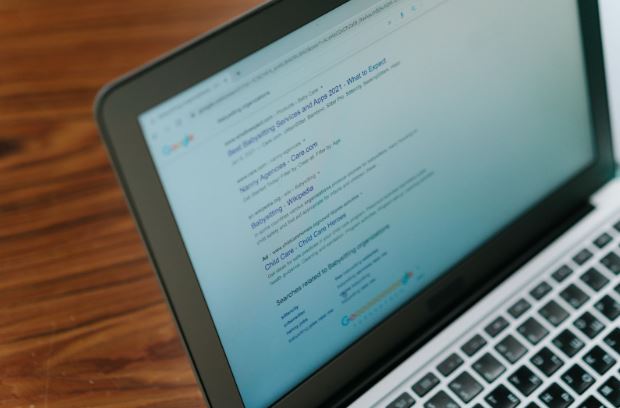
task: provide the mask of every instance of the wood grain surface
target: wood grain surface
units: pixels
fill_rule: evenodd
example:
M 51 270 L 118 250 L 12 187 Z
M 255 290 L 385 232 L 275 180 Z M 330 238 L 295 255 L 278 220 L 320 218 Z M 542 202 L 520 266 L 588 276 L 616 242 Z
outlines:
M 166 408 L 205 406 L 174 325 L 93 123 L 91 109 L 96 92 L 105 82 L 214 27 L 258 4 L 259 0 L 0 0 L 0 407 L 162 407 Z

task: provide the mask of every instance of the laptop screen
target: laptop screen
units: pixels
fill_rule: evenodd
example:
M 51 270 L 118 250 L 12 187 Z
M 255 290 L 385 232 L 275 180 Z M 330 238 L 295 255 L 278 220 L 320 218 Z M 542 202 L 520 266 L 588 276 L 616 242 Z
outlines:
M 139 122 L 242 397 L 248 407 L 263 407 L 276 401 L 448 271 L 454 265 L 592 161 L 595 155 L 576 1 L 440 0 L 353 0 L 140 115 Z

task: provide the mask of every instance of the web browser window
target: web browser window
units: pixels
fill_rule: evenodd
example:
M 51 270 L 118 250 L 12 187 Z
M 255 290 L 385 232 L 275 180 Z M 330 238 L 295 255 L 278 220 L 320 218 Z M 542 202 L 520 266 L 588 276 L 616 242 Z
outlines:
M 491 236 L 593 160 L 593 143 L 576 2 L 485 0 L 361 0 L 348 3 L 143 114 L 138 118 L 245 404 L 251 408 L 270 405 L 404 304 Z

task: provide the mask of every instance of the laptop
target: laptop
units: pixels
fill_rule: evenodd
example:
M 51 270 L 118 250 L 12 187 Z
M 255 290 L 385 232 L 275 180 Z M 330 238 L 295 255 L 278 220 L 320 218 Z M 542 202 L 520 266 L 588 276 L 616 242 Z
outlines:
M 162 285 L 206 400 L 213 407 L 355 407 L 408 408 L 619 407 L 620 395 L 620 183 L 615 178 L 598 6 L 595 0 L 531 0 L 284 0 L 270 2 L 216 31 L 194 41 L 103 89 L 96 104 L 96 117 L 111 158 Z

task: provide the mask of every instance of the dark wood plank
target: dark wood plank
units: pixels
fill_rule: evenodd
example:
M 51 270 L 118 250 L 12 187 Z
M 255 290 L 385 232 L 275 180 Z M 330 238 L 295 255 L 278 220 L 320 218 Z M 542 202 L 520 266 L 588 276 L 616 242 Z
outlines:
M 91 2 L 75 0 L 0 0 L 0 407 L 204 407 L 203 401 L 175 328 L 92 121 L 91 108 L 95 93 L 104 83 L 244 11 L 260 3 L 256 0 L 102 0 Z

